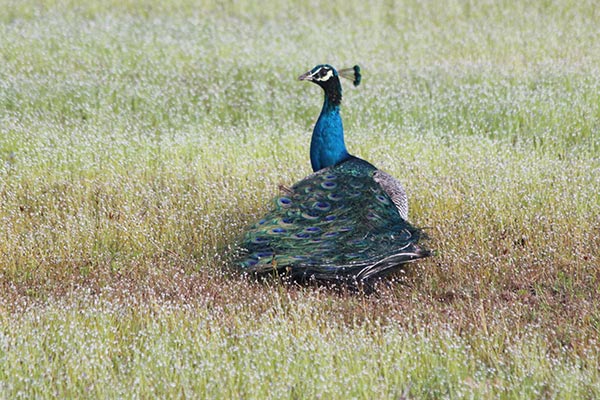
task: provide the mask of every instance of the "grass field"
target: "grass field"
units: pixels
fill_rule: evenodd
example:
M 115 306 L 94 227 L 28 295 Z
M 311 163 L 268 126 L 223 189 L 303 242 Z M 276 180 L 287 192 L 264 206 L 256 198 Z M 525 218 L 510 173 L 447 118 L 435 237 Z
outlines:
M 352 0 L 320 2 L 135 0 L 0 0 L 0 398 L 419 398 L 592 399 L 600 396 L 600 10 L 593 1 L 451 1 L 441 7 L 436 1 L 370 2 Z M 280 183 L 290 184 L 311 172 L 307 144 L 323 98 L 319 88 L 294 79 L 322 61 L 341 67 L 361 64 L 364 84 L 355 89 L 346 84 L 343 113 L 349 150 L 399 178 L 408 189 L 412 223 L 426 228 L 435 254 L 368 298 L 325 290 L 255 283 L 228 272 L 227 251 L 246 226 L 266 210 Z

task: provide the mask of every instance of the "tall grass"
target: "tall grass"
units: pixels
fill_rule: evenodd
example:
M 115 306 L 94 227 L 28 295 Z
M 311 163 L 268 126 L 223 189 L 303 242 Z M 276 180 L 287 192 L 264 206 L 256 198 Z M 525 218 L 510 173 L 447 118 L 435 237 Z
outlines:
M 56 397 L 441 398 L 594 398 L 599 396 L 598 370 L 600 230 L 600 14 L 594 2 L 450 2 L 441 8 L 437 2 L 269 2 L 107 1 L 0 1 L 0 296 L 0 397 Z M 368 298 L 314 289 L 255 284 L 228 272 L 226 254 L 245 227 L 265 210 L 279 183 L 290 184 L 309 173 L 308 150 L 309 136 L 322 100 L 319 88 L 295 81 L 296 77 L 321 61 L 342 67 L 360 63 L 365 84 L 345 90 L 343 114 L 349 150 L 401 179 L 409 191 L 412 222 L 427 229 L 435 255 Z

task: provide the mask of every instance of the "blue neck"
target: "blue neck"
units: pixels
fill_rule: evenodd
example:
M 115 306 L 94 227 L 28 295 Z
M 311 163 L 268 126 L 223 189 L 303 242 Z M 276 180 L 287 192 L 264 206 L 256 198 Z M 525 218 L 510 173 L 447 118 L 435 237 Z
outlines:
M 344 135 L 343 126 L 340 114 L 340 105 L 331 102 L 326 94 L 322 110 L 314 128 L 311 141 L 310 154 L 312 168 L 315 172 L 326 167 L 333 166 L 341 162 L 350 157 L 344 142 Z

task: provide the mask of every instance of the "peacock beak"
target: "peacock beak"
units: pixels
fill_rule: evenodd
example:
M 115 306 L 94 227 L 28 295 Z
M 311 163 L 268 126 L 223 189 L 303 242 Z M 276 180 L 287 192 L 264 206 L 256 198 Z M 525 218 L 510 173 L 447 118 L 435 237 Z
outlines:
M 306 80 L 310 81 L 314 80 L 312 78 L 312 71 L 309 71 L 299 76 L 298 80 L 302 81 Z

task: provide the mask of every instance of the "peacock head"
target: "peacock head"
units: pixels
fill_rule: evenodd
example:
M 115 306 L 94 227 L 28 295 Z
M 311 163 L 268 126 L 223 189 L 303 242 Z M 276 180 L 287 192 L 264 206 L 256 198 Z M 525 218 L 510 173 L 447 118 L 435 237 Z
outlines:
M 323 88 L 327 97 L 335 103 L 339 103 L 341 100 L 341 85 L 339 80 L 339 76 L 349 79 L 353 82 L 354 86 L 359 86 L 361 79 L 360 67 L 356 64 L 354 67 L 343 69 L 338 72 L 334 67 L 328 64 L 319 64 L 309 71 L 301 75 L 298 79 L 314 82 Z

